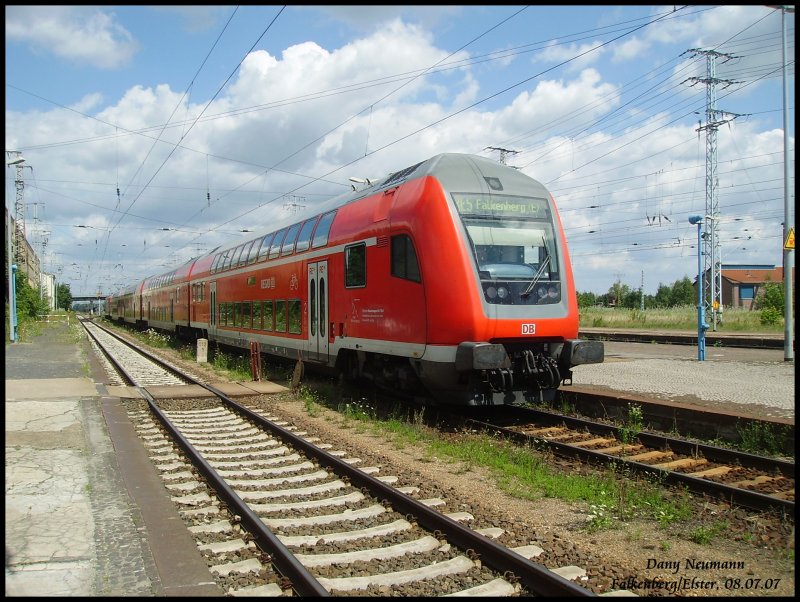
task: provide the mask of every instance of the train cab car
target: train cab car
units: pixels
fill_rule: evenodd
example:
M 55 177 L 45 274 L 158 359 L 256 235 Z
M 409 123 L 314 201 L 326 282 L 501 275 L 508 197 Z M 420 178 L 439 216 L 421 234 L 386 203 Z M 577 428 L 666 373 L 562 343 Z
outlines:
M 578 308 L 569 255 L 555 203 L 543 185 L 518 171 L 482 157 L 445 153 L 394 174 L 372 186 L 367 197 L 341 206 L 330 232 L 331 244 L 342 249 L 341 260 L 331 259 L 330 315 L 333 352 L 348 357 L 347 368 L 391 387 L 412 391 L 417 383 L 444 403 L 483 405 L 550 400 L 561 383 L 571 379 L 571 368 L 578 364 L 603 362 L 603 342 L 578 340 Z

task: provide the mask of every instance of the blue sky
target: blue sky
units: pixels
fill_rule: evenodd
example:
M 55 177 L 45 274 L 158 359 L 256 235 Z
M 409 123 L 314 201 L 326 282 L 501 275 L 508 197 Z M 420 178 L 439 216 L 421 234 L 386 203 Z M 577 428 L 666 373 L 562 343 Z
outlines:
M 617 280 L 653 295 L 657 287 L 696 273 L 696 229 L 686 218 L 705 211 L 708 50 L 716 53 L 717 161 L 722 262 L 782 265 L 783 179 L 783 98 L 780 12 L 763 6 L 518 6 L 320 6 L 227 6 L 205 7 L 90 6 L 64 7 L 6 6 L 6 151 L 21 151 L 31 169 L 24 169 L 27 235 L 44 256 L 44 266 L 76 294 L 112 291 L 130 281 L 169 269 L 206 250 L 268 227 L 298 203 L 307 206 L 348 189 L 350 176 L 379 177 L 443 152 L 465 152 L 501 159 L 492 146 L 516 151 L 506 161 L 547 185 L 557 201 L 570 247 L 578 290 L 605 293 Z M 791 202 L 794 206 L 794 13 L 787 15 Z M 14 169 L 6 167 L 6 206 L 14 208 Z

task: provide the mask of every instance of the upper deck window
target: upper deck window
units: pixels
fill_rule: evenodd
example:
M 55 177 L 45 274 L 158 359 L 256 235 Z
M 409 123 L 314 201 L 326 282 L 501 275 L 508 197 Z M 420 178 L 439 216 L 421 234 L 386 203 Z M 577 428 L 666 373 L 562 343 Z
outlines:
M 229 250 L 225 252 L 225 258 L 223 262 L 222 269 L 226 270 L 230 268 L 233 257 L 233 254 L 235 249 L 229 249 Z
M 296 239 L 301 226 L 302 225 L 298 223 L 291 226 L 287 232 L 285 239 L 282 245 L 281 255 L 283 256 L 291 254 L 293 252 Z
M 258 262 L 266 260 L 270 249 L 270 244 L 275 234 L 274 232 L 268 234 L 264 236 L 262 244 L 258 254 Z
M 337 212 L 333 211 L 322 216 L 313 236 L 312 244 L 312 248 L 317 248 L 327 245 L 329 233 L 336 213 Z
M 251 242 L 246 243 L 242 246 L 242 250 L 239 256 L 237 266 L 241 266 L 246 265 L 250 249 L 254 241 L 249 241 Z
M 287 228 L 284 228 L 276 233 L 275 237 L 270 248 L 269 257 L 271 259 L 277 258 L 280 253 L 282 243 L 287 231 Z
M 318 218 L 318 216 L 308 220 L 304 223 L 300 232 L 296 243 L 295 252 L 300 252 L 310 248 L 310 243 L 311 235 Z
M 253 242 L 248 255 L 247 261 L 247 265 L 255 263 L 257 259 L 259 253 L 259 249 L 262 243 L 263 238 L 256 238 Z

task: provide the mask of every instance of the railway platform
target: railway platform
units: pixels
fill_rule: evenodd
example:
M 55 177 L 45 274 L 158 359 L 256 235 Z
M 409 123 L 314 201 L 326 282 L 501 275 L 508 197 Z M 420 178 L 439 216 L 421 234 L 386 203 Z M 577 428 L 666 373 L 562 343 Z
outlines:
M 64 322 L 45 326 L 31 342 L 6 344 L 5 503 L 5 596 L 223 596 L 209 573 L 133 429 L 117 396 L 110 395 L 103 384 L 103 372 L 86 340 L 77 340 Z
M 709 410 L 737 415 L 746 418 L 786 422 L 794 425 L 795 411 L 795 361 L 785 361 L 783 348 L 772 348 L 761 345 L 748 348 L 728 345 L 706 346 L 705 361 L 699 361 L 697 346 L 688 344 L 654 344 L 655 340 L 644 342 L 631 342 L 627 339 L 619 340 L 608 332 L 604 339 L 605 357 L 603 363 L 576 366 L 573 370 L 573 385 L 577 388 L 589 388 L 604 392 L 636 395 L 681 404 L 701 410 Z
M 594 327 L 581 327 L 579 333 L 580 338 L 624 342 L 664 343 L 668 344 L 697 345 L 698 339 L 698 331 L 678 330 L 629 329 L 606 327 L 602 328 Z M 784 349 L 784 334 L 714 331 L 708 330 L 705 335 L 706 347 L 766 348 L 771 349 Z

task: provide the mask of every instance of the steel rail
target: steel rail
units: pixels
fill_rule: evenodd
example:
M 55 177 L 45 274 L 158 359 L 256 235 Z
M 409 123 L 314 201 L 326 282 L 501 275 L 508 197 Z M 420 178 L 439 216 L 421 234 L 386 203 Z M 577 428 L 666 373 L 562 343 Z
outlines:
M 108 357 L 114 366 L 128 379 L 147 402 L 151 411 L 168 431 L 215 492 L 227 505 L 229 509 L 254 536 L 255 543 L 283 576 L 290 580 L 292 588 L 299 596 L 330 596 L 329 592 L 320 583 L 267 527 L 263 522 L 200 454 L 161 410 L 155 400 L 145 388 L 135 385 L 135 381 L 113 357 Z M 137 347 L 138 351 L 162 366 L 176 371 L 185 377 L 180 371 L 158 358 Z M 97 339 L 90 330 L 86 330 L 103 350 L 102 342 Z M 119 340 L 131 346 L 131 343 L 109 332 Z M 188 377 L 197 384 L 202 384 Z
M 367 490 L 371 495 L 385 499 L 399 511 L 411 516 L 426 529 L 444 534 L 451 543 L 478 556 L 483 564 L 497 571 L 510 572 L 532 593 L 545 596 L 597 597 L 595 593 L 572 582 L 551 571 L 545 566 L 535 562 L 495 542 L 375 478 L 267 419 L 233 400 L 217 388 L 199 381 L 145 350 L 138 350 L 165 367 L 172 369 L 191 382 L 208 390 L 242 415 L 275 434 L 286 444 L 299 449 L 325 467 L 329 467 L 338 474 L 347 476 L 352 484 Z M 259 523 L 266 529 L 259 519 Z M 191 447 L 187 440 L 186 445 Z
M 620 456 L 606 454 L 599 450 L 591 450 L 574 445 L 548 440 L 544 437 L 522 433 L 498 424 L 464 417 L 440 410 L 440 416 L 448 415 L 448 419 L 462 422 L 472 428 L 478 428 L 496 433 L 522 443 L 544 442 L 559 455 L 602 464 L 623 463 L 640 473 L 652 475 L 672 485 L 682 484 L 699 493 L 722 496 L 726 501 L 753 509 L 762 510 L 777 508 L 794 513 L 795 504 L 793 500 L 785 500 L 765 494 L 736 487 L 626 459 Z M 793 463 L 715 447 L 648 433 L 639 433 L 638 437 L 643 444 L 656 448 L 668 446 L 675 451 L 690 455 L 702 452 L 705 457 L 713 461 L 726 463 L 735 462 L 765 471 L 779 470 L 787 477 L 794 478 L 794 467 Z M 552 424 L 562 423 L 571 428 L 585 428 L 595 435 L 612 434 L 619 440 L 619 428 L 582 419 L 524 408 L 514 408 L 506 411 L 516 417 L 524 416 L 531 421 L 539 419 Z

